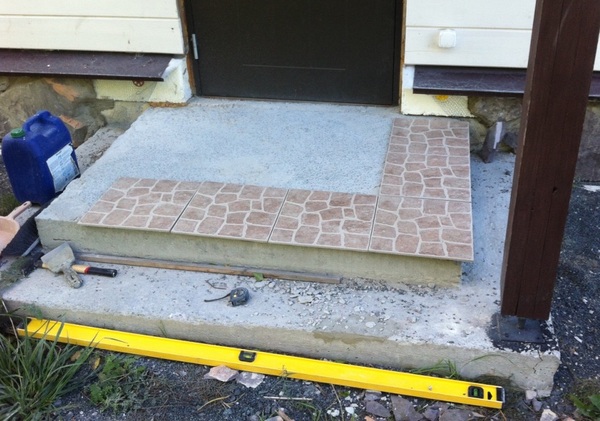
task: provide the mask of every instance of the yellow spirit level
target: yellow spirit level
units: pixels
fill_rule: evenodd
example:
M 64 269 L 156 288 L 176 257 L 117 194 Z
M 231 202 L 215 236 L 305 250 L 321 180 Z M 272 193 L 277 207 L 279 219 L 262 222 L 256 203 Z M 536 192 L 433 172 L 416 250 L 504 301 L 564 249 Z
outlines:
M 502 387 L 400 372 L 285 355 L 157 337 L 47 320 L 30 319 L 25 328 L 17 330 L 21 336 L 28 335 L 35 338 L 44 338 L 61 342 L 144 356 L 210 366 L 224 365 L 230 368 L 276 376 L 285 376 L 290 378 L 379 391 L 422 398 L 500 409 L 504 402 L 504 391 Z

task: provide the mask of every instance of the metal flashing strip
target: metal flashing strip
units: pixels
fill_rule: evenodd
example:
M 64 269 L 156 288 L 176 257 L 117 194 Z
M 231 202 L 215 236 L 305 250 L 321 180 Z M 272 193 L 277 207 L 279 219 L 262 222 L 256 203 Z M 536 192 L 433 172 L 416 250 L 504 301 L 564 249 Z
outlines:
M 15 76 L 22 76 L 78 77 L 92 79 L 132 80 L 137 81 L 163 81 L 180 63 L 183 58 L 165 54 L 142 54 L 80 51 L 56 51 L 36 50 L 0 49 L 0 75 Z
M 525 89 L 526 69 L 473 67 L 441 66 L 434 66 L 416 65 L 412 70 L 408 70 L 410 84 L 405 85 L 404 89 L 412 89 L 415 94 L 469 96 L 495 96 L 522 97 Z M 600 98 L 600 72 L 595 71 L 593 75 L 589 95 L 590 100 Z
M 18 329 L 19 335 L 58 341 L 66 343 L 144 356 L 210 366 L 225 365 L 229 368 L 271 375 L 372 390 L 429 399 L 500 409 L 504 402 L 504 389 L 498 386 L 412 374 L 346 364 L 222 346 L 213 345 L 98 328 L 48 320 L 30 319 L 26 327 Z

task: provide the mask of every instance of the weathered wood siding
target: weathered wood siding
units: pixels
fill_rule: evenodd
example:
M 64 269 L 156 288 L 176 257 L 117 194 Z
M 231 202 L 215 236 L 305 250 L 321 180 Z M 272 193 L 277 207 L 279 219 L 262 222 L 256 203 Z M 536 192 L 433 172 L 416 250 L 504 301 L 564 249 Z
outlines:
M 406 23 L 405 64 L 472 66 L 491 67 L 506 67 L 523 68 L 527 67 L 535 4 L 535 0 L 407 0 Z M 446 49 L 438 47 L 438 37 L 440 29 L 455 29 L 457 36 L 456 47 Z M 594 69 L 600 71 L 600 55 L 597 54 Z
M 184 54 L 184 45 L 182 24 L 176 0 L 0 0 L 0 48 L 48 49 L 65 50 L 109 51 L 115 52 Z

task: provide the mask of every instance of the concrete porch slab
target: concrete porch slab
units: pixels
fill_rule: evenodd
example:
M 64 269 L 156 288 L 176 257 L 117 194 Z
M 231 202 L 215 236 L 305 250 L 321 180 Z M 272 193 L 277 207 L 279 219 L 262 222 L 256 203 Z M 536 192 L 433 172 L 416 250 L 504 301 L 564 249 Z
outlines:
M 200 100 L 188 108 L 175 110 L 152 110 L 144 114 L 82 178 L 76 181 L 37 219 L 42 242 L 47 248 L 69 239 L 79 251 L 227 265 L 247 265 L 301 272 L 317 272 L 349 277 L 378 278 L 389 282 L 455 284 L 460 281 L 460 261 L 472 260 L 472 226 L 471 222 L 468 124 L 455 120 L 399 117 L 387 108 L 305 104 L 273 104 L 254 102 Z M 290 188 L 279 177 L 300 162 L 304 162 L 308 168 L 299 168 Z M 245 173 L 245 166 L 236 167 L 241 156 L 245 165 L 261 159 L 266 168 Z M 178 145 L 165 141 L 164 136 L 185 126 L 178 138 Z M 166 161 L 173 165 L 169 172 L 156 169 Z M 244 183 L 232 183 L 230 176 L 243 177 Z M 318 160 L 318 166 L 310 164 L 326 150 L 328 155 Z M 281 168 L 271 168 L 275 160 Z M 164 249 L 168 243 L 174 254 Z M 272 129 L 262 130 L 268 122 Z
M 344 280 L 338 285 L 273 280 L 258 282 L 251 278 L 174 271 L 121 267 L 117 279 L 86 277 L 85 286 L 75 291 L 65 286 L 61 278 L 39 270 L 2 293 L 9 306 L 50 318 L 62 317 L 71 322 L 227 345 L 399 368 L 427 367 L 445 359 L 452 361 L 466 378 L 492 374 L 510 379 L 516 386 L 549 394 L 560 357 L 549 324 L 546 345 L 495 343 L 488 336 L 493 315 L 499 311 L 499 282 L 511 179 L 514 161 L 511 156 L 501 154 L 494 164 L 484 165 L 476 158 L 470 159 L 474 237 L 474 262 L 459 264 L 437 258 L 432 261 L 455 264 L 454 269 L 443 267 L 436 269 L 441 277 L 449 273 L 462 274 L 461 286 L 449 288 L 438 287 L 422 273 L 412 273 L 413 284 L 382 282 L 379 274 Z M 284 245 L 277 252 L 261 250 L 259 243 L 236 241 L 237 248 L 229 249 L 231 239 L 204 238 L 200 243 L 195 236 L 158 232 L 151 242 L 146 231 L 89 227 L 76 224 L 118 177 L 160 178 L 194 182 L 201 177 L 225 183 L 268 185 L 272 187 L 377 194 L 392 119 L 397 118 L 397 109 L 309 104 L 288 104 L 200 100 L 186 108 L 174 110 L 153 110 L 137 121 L 81 179 L 77 180 L 44 212 L 39 220 L 45 246 L 52 246 L 69 239 L 79 248 L 81 244 L 125 254 L 200 261 L 211 255 L 247 259 L 248 266 L 255 266 L 256 256 L 262 253 L 264 262 L 295 256 L 297 260 L 313 260 L 317 270 L 329 264 L 362 266 L 360 258 L 368 253 L 337 251 L 347 253 L 338 259 L 323 256 L 320 249 Z M 215 118 L 232 124 L 246 118 L 245 131 L 268 136 L 275 118 L 288 129 L 291 141 L 279 146 L 278 153 L 265 160 L 260 141 L 248 146 L 240 140 L 237 145 L 249 159 L 231 162 L 232 168 L 214 164 L 209 156 L 217 150 L 205 150 L 193 154 L 176 140 L 185 135 L 188 142 L 201 142 L 185 129 L 187 119 L 205 125 Z M 321 141 L 310 149 L 294 150 L 310 116 L 321 130 L 330 123 L 345 127 L 345 134 L 329 143 Z M 223 300 L 206 304 L 203 300 L 223 295 L 214 282 L 223 282 L 227 287 L 246 286 L 253 296 L 246 306 L 231 308 Z M 348 156 L 336 156 L 334 164 L 326 164 L 338 142 L 354 142 Z M 127 143 L 136 139 L 150 143 L 142 157 Z M 269 160 L 287 153 L 291 166 L 283 170 Z M 380 262 L 380 266 L 398 269 L 398 262 Z M 168 155 L 163 151 L 165 139 L 172 141 Z M 353 140 L 352 131 L 360 131 L 363 141 Z M 303 155 L 313 157 L 319 165 L 301 159 Z M 230 136 L 221 140 L 221 146 L 235 140 Z M 265 129 L 249 125 L 255 118 Z M 271 150 L 274 137 L 264 142 Z M 371 253 L 379 258 L 386 254 Z
M 84 287 L 76 290 L 67 287 L 61 277 L 40 269 L 4 293 L 3 298 L 11 307 L 29 313 L 80 324 L 264 351 L 269 351 L 362 364 L 371 364 L 398 369 L 422 368 L 435 365 L 444 359 L 453 363 L 465 379 L 488 375 L 509 379 L 520 388 L 538 390 L 541 395 L 551 392 L 554 373 L 558 365 L 558 356 L 550 338 L 550 345 L 523 346 L 517 351 L 494 344 L 487 334 L 495 304 L 495 293 L 484 294 L 475 286 L 450 290 L 423 286 L 390 287 L 387 283 L 345 279 L 339 285 L 277 280 L 257 282 L 253 278 L 118 266 L 119 274 L 115 279 L 86 276 Z M 220 297 L 233 287 L 247 287 L 251 295 L 249 304 L 232 308 L 225 300 L 207 303 L 203 300 Z M 226 291 L 210 285 L 226 286 Z

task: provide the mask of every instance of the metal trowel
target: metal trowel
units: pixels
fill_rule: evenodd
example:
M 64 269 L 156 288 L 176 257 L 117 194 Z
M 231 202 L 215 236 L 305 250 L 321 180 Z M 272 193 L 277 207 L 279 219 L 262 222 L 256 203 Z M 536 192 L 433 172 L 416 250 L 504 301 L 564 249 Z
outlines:
M 45 267 L 54 273 L 63 273 L 66 283 L 73 288 L 79 288 L 82 284 L 82 280 L 75 270 L 72 268 L 75 258 L 73 251 L 68 243 L 64 243 L 53 250 L 41 257 L 41 259 Z

